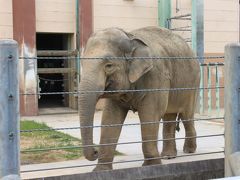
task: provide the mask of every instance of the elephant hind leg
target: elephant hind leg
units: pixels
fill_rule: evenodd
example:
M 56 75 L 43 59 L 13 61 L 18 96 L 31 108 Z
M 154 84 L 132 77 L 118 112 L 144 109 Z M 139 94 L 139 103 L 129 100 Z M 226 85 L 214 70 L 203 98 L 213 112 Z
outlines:
M 177 154 L 177 152 L 175 138 L 176 120 L 177 114 L 173 113 L 174 114 L 165 114 L 163 118 L 163 147 L 161 155 L 163 158 L 168 159 L 175 158 Z
M 178 117 L 182 120 L 185 130 L 185 136 L 186 138 L 184 144 L 183 151 L 186 153 L 193 153 L 195 152 L 197 147 L 196 142 L 196 132 L 193 119 L 194 117 L 194 113 L 182 113 L 178 115 L 180 116 Z

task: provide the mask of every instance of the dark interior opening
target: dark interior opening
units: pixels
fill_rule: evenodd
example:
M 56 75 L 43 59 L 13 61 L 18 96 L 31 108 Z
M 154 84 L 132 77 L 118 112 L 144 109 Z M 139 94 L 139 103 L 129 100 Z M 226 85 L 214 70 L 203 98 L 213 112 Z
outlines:
M 44 33 L 40 33 L 36 35 L 37 49 L 38 50 L 67 50 L 68 48 L 68 34 L 58 34 Z M 60 73 L 51 74 L 53 73 L 46 74 L 44 73 L 42 74 L 38 74 L 39 78 L 39 84 L 40 92 L 42 93 L 59 92 L 63 92 L 65 91 L 64 86 L 64 75 Z M 41 95 L 40 99 L 38 101 L 39 108 L 60 107 L 61 107 L 65 106 L 64 99 L 64 95 L 60 94 L 55 94 L 53 95 Z M 49 56 L 49 59 L 42 59 L 38 60 L 37 65 L 38 68 L 62 68 L 66 67 L 66 63 L 61 59 L 51 59 Z

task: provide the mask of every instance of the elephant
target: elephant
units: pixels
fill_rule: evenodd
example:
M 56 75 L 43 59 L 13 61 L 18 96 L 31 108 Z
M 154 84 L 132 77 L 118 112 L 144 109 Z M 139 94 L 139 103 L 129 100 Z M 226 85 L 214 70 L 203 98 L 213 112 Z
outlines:
M 198 97 L 198 91 L 200 80 L 200 68 L 193 52 L 187 43 L 178 35 L 165 28 L 155 27 L 146 27 L 127 32 L 120 28 L 107 28 L 93 33 L 88 40 L 82 56 L 81 65 L 82 69 L 80 82 L 79 107 L 80 125 L 88 128 L 81 128 L 81 132 L 83 147 L 83 153 L 86 159 L 93 161 L 98 159 L 98 162 L 94 170 L 111 170 L 114 154 L 122 126 L 115 126 L 109 127 L 105 125 L 123 124 L 129 110 L 137 111 L 141 123 L 142 147 L 144 158 L 143 166 L 148 165 L 161 164 L 161 157 L 176 157 L 177 153 L 175 139 L 176 118 L 183 120 L 191 119 L 188 121 L 182 121 L 185 129 L 185 140 L 183 149 L 185 153 L 194 153 L 196 150 L 196 132 L 193 121 L 196 104 Z M 100 144 L 112 144 L 107 146 L 100 146 L 97 151 L 93 146 L 93 122 L 96 103 L 102 98 L 105 98 L 105 106 L 103 110 Z M 160 119 L 163 119 L 163 140 L 162 154 L 159 154 L 157 143 Z M 140 90 L 142 89 L 168 89 L 164 91 L 154 92 L 139 91 L 141 92 L 125 91 L 115 92 L 118 90 Z M 173 59 L 168 58 L 157 60 L 153 57 L 191 57 L 184 60 L 179 58 Z M 185 91 L 170 91 L 169 88 L 192 88 L 191 90 Z M 94 91 L 96 93 L 82 93 L 80 92 Z M 97 58 L 94 60 L 89 60 L 89 58 Z M 123 60 L 118 60 L 119 56 Z M 147 122 L 157 122 L 153 124 Z

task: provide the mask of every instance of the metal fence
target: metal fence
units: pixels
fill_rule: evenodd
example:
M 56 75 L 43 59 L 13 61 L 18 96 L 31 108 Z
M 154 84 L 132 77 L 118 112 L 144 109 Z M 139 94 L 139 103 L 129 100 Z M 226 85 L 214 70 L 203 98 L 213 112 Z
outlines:
M 210 63 L 201 64 L 200 69 L 201 79 L 200 86 L 204 86 L 209 88 L 210 89 L 202 90 L 200 92 L 200 100 L 199 98 L 200 104 L 200 114 L 206 114 L 210 116 L 214 114 L 221 115 L 221 117 L 224 113 L 223 103 L 224 101 L 224 95 L 223 97 L 224 92 L 223 89 L 217 88 L 215 90 L 211 90 L 210 87 L 215 86 L 215 87 L 219 87 L 223 86 L 223 80 L 224 75 L 223 74 L 224 62 L 209 62 Z M 216 59 L 218 59 L 221 61 L 223 61 L 224 57 L 222 56 L 216 56 Z
M 183 14 L 185 15 L 174 16 L 170 18 L 168 18 L 166 24 L 167 22 L 167 28 L 171 30 L 181 34 L 184 38 L 185 36 L 185 41 L 190 44 L 191 44 L 192 40 L 191 38 L 192 30 L 191 21 L 192 19 L 191 14 Z M 181 24 L 184 24 L 184 26 L 176 27 L 175 23 L 181 21 Z
M 0 176 L 2 177 L 13 174 L 18 175 L 20 174 L 19 167 L 19 133 L 30 133 L 36 131 L 51 131 L 55 130 L 59 131 L 63 130 L 68 131 L 75 129 L 91 128 L 114 127 L 121 126 L 125 127 L 155 124 L 157 122 L 137 123 L 131 123 L 108 125 L 98 125 L 82 127 L 79 126 L 75 127 L 53 128 L 43 129 L 19 130 L 19 112 L 18 112 L 19 96 L 42 95 L 52 95 L 61 94 L 74 95 L 82 93 L 96 93 L 103 92 L 107 93 L 124 92 L 132 92 L 136 93 L 140 92 L 155 93 L 160 93 L 166 91 L 198 91 L 200 92 L 206 90 L 209 92 L 214 89 L 218 95 L 220 89 L 223 89 L 224 87 L 219 85 L 219 80 L 217 77 L 215 86 L 208 84 L 206 88 L 202 82 L 200 87 L 188 88 L 184 87 L 171 89 L 150 89 L 128 90 L 104 91 L 96 91 L 78 92 L 80 91 L 67 92 L 27 93 L 19 94 L 17 86 L 18 75 L 13 77 L 14 71 L 17 72 L 17 63 L 18 57 L 16 44 L 11 41 L 3 41 L 0 44 L 0 67 L 8 67 L 1 69 L 0 73 L 3 74 L 8 73 L 8 76 L 0 76 L 0 82 L 6 82 L 0 85 L 3 86 L 9 83 L 11 88 L 11 81 L 15 86 L 11 91 L 6 90 L 0 93 L 0 99 L 7 99 L 1 107 L 1 117 L 7 117 L 1 119 L 0 132 L 0 137 L 9 137 L 0 140 L 0 153 L 1 157 L 6 157 L 6 159 L 0 159 Z M 227 158 L 232 154 L 240 150 L 239 135 L 240 135 L 239 120 L 239 112 L 237 111 L 239 108 L 238 95 L 239 88 L 240 86 L 239 81 L 236 77 L 240 66 L 239 56 L 240 46 L 235 44 L 227 46 L 226 50 L 227 66 L 225 67 L 226 81 L 225 85 L 225 96 L 227 104 L 225 107 L 226 113 L 225 123 L 231 122 L 231 125 L 226 125 L 225 133 L 226 141 L 229 145 L 225 147 L 225 151 L 223 146 L 217 147 L 217 150 L 211 150 L 211 148 L 204 152 L 198 153 L 177 155 L 177 157 L 185 157 L 212 154 L 225 153 Z M 32 152 L 37 152 L 58 150 L 67 149 L 76 149 L 88 147 L 110 146 L 115 145 L 121 146 L 131 144 L 137 144 L 149 142 L 161 142 L 173 139 L 166 139 L 160 138 L 157 139 L 126 141 L 114 143 L 95 145 L 81 146 L 83 145 L 54 147 L 44 148 L 39 148 L 28 150 L 20 150 L 25 153 Z M 166 60 L 181 60 L 204 59 L 222 59 L 225 57 L 212 57 L 198 57 L 194 58 L 190 57 L 136 57 L 139 59 Z M 212 138 L 223 137 L 224 133 L 214 133 L 216 134 L 210 132 L 192 137 L 181 137 L 172 138 L 178 141 L 188 138 L 207 139 Z M 215 117 L 204 117 L 200 116 L 193 119 L 184 119 L 180 121 L 193 121 L 197 123 L 207 121 L 221 120 L 225 117 L 220 117 L 217 113 Z M 117 164 L 137 162 L 147 160 L 162 159 L 162 156 L 157 158 L 142 158 L 130 160 L 118 161 L 102 163 L 103 164 Z M 65 167 L 37 169 L 33 171 L 39 171 L 79 167 L 96 166 L 95 162 L 90 164 L 77 165 Z M 207 67 L 208 73 L 212 67 L 216 69 L 216 74 L 218 74 L 218 67 L 225 65 L 222 63 L 206 64 L 199 64 L 203 67 Z M 231 167 L 231 162 L 226 159 L 226 171 L 230 171 L 225 174 L 228 175 L 234 175 L 234 171 Z M 35 58 L 31 58 L 21 57 L 18 59 L 26 61 L 30 59 L 41 60 L 47 57 Z M 61 57 L 65 60 L 76 60 L 76 57 Z M 98 60 L 103 58 L 86 58 L 80 60 Z M 118 57 L 113 57 L 114 60 L 126 60 L 126 58 Z M 12 120 L 12 127 L 3 132 Z M 8 165 L 8 162 L 12 161 L 13 156 L 17 161 Z M 216 98 L 216 106 L 219 106 L 219 98 Z M 12 68 L 12 64 L 8 62 L 14 62 L 14 69 Z M 59 59 L 59 57 L 54 58 L 52 56 L 51 59 Z M 12 113 L 14 109 L 17 113 Z M 157 124 L 165 122 L 159 121 Z M 177 121 L 171 121 L 167 123 L 176 122 Z M 12 115 L 16 115 L 13 118 Z M 231 133 L 233 130 L 234 134 Z

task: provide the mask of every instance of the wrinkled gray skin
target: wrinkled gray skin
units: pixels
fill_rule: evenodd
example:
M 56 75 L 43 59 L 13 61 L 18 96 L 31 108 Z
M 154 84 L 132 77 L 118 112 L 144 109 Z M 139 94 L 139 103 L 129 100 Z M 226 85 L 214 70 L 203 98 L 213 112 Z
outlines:
M 80 91 L 95 91 L 129 89 L 133 90 L 138 89 L 173 88 L 194 87 L 199 87 L 200 76 L 199 69 L 199 63 L 195 60 L 153 60 L 149 59 L 121 60 L 113 60 L 105 59 L 109 57 L 194 57 L 193 53 L 185 41 L 179 36 L 166 29 L 154 27 L 146 27 L 128 33 L 119 28 L 110 28 L 97 32 L 90 37 L 88 41 L 84 52 L 83 57 L 106 57 L 104 60 L 82 60 L 82 66 L 83 70 L 80 85 Z M 106 98 L 106 102 L 103 113 L 102 120 L 102 125 L 122 124 L 129 110 L 139 111 L 138 112 L 141 123 L 153 121 L 159 122 L 162 117 L 164 122 L 171 121 L 175 121 L 178 113 L 180 119 L 193 119 L 198 91 L 192 90 L 190 91 L 171 91 L 131 93 L 119 93 L 109 94 L 105 93 L 87 94 L 81 94 L 79 98 L 80 108 L 80 120 L 81 126 L 92 126 L 95 108 L 98 99 L 102 98 Z M 98 164 L 94 170 L 105 170 L 112 169 L 112 163 L 114 156 L 116 145 L 110 146 L 101 146 L 98 151 L 92 147 L 88 147 L 84 148 L 84 156 L 90 161 L 98 159 Z M 150 158 L 157 158 L 153 160 L 145 160 L 143 165 L 161 164 L 160 156 L 158 150 L 156 141 L 151 141 L 142 143 L 142 149 L 145 159 Z M 105 127 L 101 129 L 101 135 L 100 144 L 117 143 L 121 131 L 121 127 Z M 141 125 L 142 141 L 152 140 L 156 140 L 158 137 L 159 124 L 152 124 L 148 125 Z M 175 140 L 163 141 L 163 147 L 161 155 L 168 158 L 175 157 L 177 153 Z M 175 137 L 176 122 L 171 122 L 163 124 L 163 139 L 170 139 Z M 81 129 L 81 132 L 83 145 L 93 145 L 93 132 L 92 128 Z M 193 153 L 196 149 L 196 138 L 189 138 L 185 140 L 183 149 L 185 153 Z M 183 122 L 187 137 L 197 136 L 193 121 Z M 103 165 L 99 164 L 109 162 L 111 164 Z

